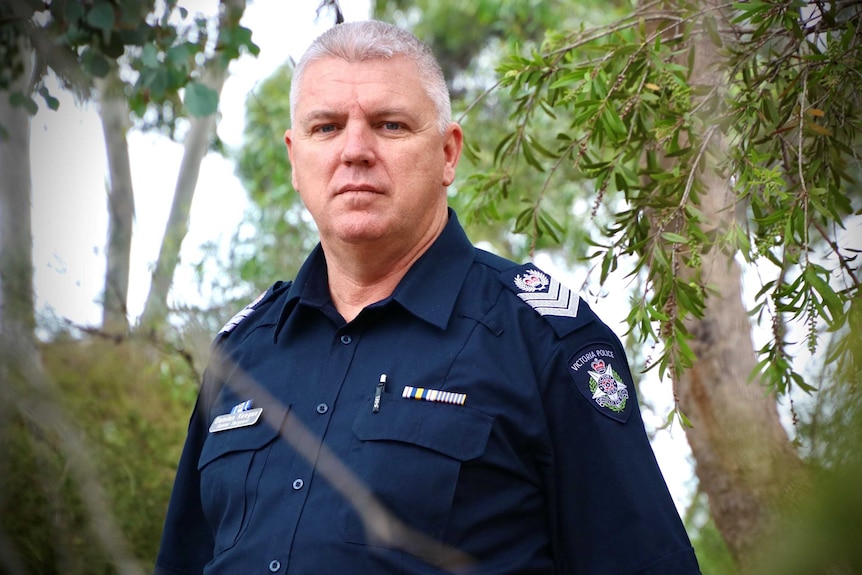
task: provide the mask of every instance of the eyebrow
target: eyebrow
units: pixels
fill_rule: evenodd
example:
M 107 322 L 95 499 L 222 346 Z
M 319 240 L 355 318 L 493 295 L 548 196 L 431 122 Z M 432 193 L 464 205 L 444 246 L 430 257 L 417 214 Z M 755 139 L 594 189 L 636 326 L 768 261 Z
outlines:
M 319 121 L 330 121 L 343 117 L 346 113 L 333 110 L 320 109 L 314 110 L 299 118 L 300 125 L 306 126 L 311 123 Z M 394 116 L 414 120 L 417 118 L 416 114 L 403 107 L 390 107 L 388 108 L 381 108 L 370 113 L 367 116 L 373 119 L 384 118 Z

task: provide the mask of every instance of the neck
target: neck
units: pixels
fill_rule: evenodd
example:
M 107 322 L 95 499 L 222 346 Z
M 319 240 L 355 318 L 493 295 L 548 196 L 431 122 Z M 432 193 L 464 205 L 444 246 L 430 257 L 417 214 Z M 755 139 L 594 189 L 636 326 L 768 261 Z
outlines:
M 352 321 L 365 307 L 390 296 L 411 267 L 432 244 L 442 232 L 443 226 L 433 230 L 423 239 L 406 250 L 401 250 L 365 244 L 338 244 L 332 245 L 322 241 L 324 251 L 326 255 L 329 289 L 335 307 L 348 323 Z

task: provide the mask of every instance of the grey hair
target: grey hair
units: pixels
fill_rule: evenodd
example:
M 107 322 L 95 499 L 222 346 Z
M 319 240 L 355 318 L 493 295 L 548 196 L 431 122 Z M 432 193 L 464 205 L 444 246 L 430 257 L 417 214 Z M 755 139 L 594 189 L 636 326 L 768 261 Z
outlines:
M 371 60 L 388 59 L 401 55 L 408 57 L 416 64 L 425 90 L 436 108 L 439 131 L 444 133 L 451 121 L 451 106 L 449 93 L 445 78 L 438 62 L 428 46 L 411 33 L 389 24 L 378 21 L 358 21 L 339 24 L 326 31 L 315 40 L 302 56 L 293 73 L 290 94 L 290 108 L 291 124 L 295 125 L 295 113 L 299 90 L 305 70 L 313 62 L 327 58 L 336 58 L 351 62 L 362 62 Z

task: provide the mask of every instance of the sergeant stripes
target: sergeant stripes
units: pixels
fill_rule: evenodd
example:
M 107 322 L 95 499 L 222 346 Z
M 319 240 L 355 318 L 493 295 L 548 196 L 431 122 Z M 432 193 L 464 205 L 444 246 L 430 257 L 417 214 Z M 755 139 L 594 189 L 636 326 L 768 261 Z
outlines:
M 535 309 L 540 315 L 549 316 L 577 317 L 580 298 L 568 288 L 561 284 L 555 278 L 550 278 L 550 284 L 547 292 L 523 292 L 516 295 Z

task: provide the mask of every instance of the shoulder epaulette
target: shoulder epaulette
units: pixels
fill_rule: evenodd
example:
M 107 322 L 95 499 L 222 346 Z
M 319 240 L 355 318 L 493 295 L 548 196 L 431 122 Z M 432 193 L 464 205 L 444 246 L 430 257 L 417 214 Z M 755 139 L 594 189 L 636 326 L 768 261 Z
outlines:
M 579 295 L 531 263 L 506 269 L 500 273 L 499 279 L 524 302 L 550 323 L 559 336 L 563 336 L 593 320 L 594 316 L 588 306 L 583 305 Z
M 232 317 L 218 332 L 218 336 L 224 336 L 234 330 L 240 323 L 254 312 L 258 307 L 272 296 L 290 287 L 291 282 L 285 282 L 279 281 L 269 288 L 260 294 L 250 303 Z

